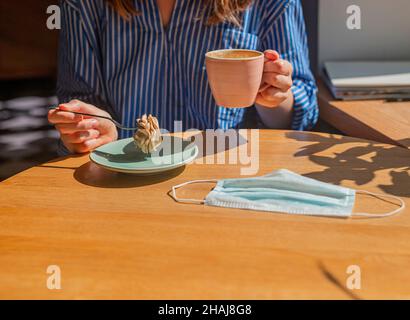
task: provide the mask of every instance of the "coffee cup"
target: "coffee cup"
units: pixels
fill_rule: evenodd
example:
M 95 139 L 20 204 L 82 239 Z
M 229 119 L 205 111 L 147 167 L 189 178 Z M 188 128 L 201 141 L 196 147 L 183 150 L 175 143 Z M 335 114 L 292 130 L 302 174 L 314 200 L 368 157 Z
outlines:
M 209 85 L 217 105 L 230 108 L 240 108 L 252 106 L 255 102 L 262 79 L 264 64 L 264 54 L 258 51 L 241 49 L 226 49 L 213 51 L 206 53 L 205 59 Z

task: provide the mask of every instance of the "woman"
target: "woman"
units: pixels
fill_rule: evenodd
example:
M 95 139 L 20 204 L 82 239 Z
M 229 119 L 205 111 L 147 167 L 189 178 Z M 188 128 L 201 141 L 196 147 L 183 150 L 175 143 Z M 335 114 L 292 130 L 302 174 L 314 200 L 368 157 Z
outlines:
M 118 131 L 110 121 L 77 116 L 61 110 L 79 111 L 101 115 L 109 115 L 126 126 L 133 127 L 136 119 L 143 114 L 150 113 L 158 117 L 162 128 L 172 131 L 213 128 L 225 129 L 250 127 L 289 128 L 296 130 L 310 129 L 317 122 L 318 112 L 315 81 L 309 67 L 308 52 L 303 15 L 300 0 L 82 0 L 63 0 L 61 4 L 62 26 L 60 35 L 59 74 L 57 88 L 61 111 L 49 111 L 49 121 L 55 125 L 66 148 L 72 152 L 87 152 L 103 144 L 129 136 L 130 132 Z M 270 84 L 264 91 L 260 92 L 253 107 L 240 109 L 229 109 L 216 106 L 209 88 L 204 63 L 205 52 L 223 48 L 255 49 L 265 52 L 263 84 Z M 175 125 L 174 121 L 180 121 L 181 125 Z

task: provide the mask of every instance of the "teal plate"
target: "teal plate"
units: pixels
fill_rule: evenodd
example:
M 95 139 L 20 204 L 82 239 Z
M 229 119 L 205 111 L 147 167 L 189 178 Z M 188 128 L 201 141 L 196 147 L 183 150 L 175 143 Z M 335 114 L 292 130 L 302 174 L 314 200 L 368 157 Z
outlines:
M 152 154 L 144 154 L 135 144 L 133 138 L 119 140 L 102 146 L 94 150 L 90 155 L 90 159 L 95 163 L 105 168 L 113 171 L 136 174 L 153 174 L 174 169 L 185 165 L 193 161 L 197 156 L 199 151 L 197 146 L 189 141 L 185 141 L 179 137 L 165 136 L 160 146 Z

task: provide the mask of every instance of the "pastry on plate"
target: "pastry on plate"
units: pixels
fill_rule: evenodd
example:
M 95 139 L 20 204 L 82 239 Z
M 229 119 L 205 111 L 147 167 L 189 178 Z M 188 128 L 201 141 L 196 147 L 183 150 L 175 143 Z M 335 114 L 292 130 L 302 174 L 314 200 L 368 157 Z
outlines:
M 142 152 L 148 154 L 154 151 L 156 151 L 157 147 L 161 144 L 162 140 L 161 132 L 159 126 L 157 118 L 151 115 L 144 114 L 142 117 L 137 119 L 137 125 L 138 129 L 134 135 L 134 141 L 136 146 L 140 148 Z

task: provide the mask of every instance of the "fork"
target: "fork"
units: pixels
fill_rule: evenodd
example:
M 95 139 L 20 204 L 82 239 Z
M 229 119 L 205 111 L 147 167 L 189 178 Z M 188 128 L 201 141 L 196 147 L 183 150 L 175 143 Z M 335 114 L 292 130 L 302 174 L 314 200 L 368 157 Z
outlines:
M 61 110 L 63 112 L 67 112 L 78 115 L 81 115 L 93 117 L 105 119 L 111 121 L 117 128 L 128 131 L 134 131 L 138 129 L 137 127 L 126 127 L 121 124 L 115 120 L 109 117 L 105 116 L 101 116 L 87 113 L 77 112 L 73 111 Z M 58 106 L 53 106 L 48 109 L 50 110 L 60 110 Z

